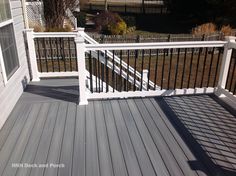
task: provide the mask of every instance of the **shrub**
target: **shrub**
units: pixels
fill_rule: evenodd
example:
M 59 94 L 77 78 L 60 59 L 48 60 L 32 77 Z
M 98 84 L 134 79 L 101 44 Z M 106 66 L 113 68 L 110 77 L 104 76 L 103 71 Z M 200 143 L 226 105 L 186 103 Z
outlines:
M 112 24 L 108 26 L 108 31 L 113 35 L 122 35 L 126 33 L 127 27 L 126 23 L 124 21 L 120 21 L 120 22 L 115 23 L 117 24 Z
M 230 25 L 225 25 L 221 27 L 220 32 L 221 32 L 226 36 L 232 35 L 232 31 L 233 31 Z
M 63 27 L 65 28 L 60 28 L 56 27 L 52 28 L 48 28 L 44 31 L 47 32 L 69 32 L 73 31 L 72 28 L 72 26 L 68 24 L 67 24 Z
M 43 32 L 45 30 L 43 26 L 38 23 L 33 22 L 29 22 L 29 27 L 34 29 L 34 32 Z
M 206 23 L 201 25 L 200 25 L 192 29 L 192 34 L 195 35 L 211 34 L 216 32 L 216 25 L 212 23 Z
M 113 13 L 109 12 L 106 11 L 96 16 L 94 20 L 95 21 L 96 29 L 100 32 L 104 34 L 110 34 L 114 35 L 121 34 L 125 34 L 127 29 L 127 26 L 125 22 L 117 13 Z

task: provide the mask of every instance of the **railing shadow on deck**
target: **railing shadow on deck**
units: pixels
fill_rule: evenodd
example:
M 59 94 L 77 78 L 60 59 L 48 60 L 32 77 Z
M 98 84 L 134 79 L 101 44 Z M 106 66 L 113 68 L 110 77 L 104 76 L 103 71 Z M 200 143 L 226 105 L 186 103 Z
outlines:
M 207 175 L 222 176 L 220 175 L 229 176 L 236 176 L 236 140 L 235 136 L 236 132 L 231 124 L 236 125 L 236 112 L 232 108 L 224 106 L 226 105 L 213 95 L 201 95 L 199 96 L 185 96 L 184 100 L 180 97 L 176 96 L 167 98 L 160 97 L 156 98 L 156 101 L 162 109 L 168 118 L 171 123 L 182 138 L 189 148 L 193 153 L 197 159 L 196 161 L 189 161 L 190 167 L 194 170 L 198 170 L 205 171 L 198 162 L 200 162 L 207 166 Z M 222 114 L 223 112 L 222 119 L 217 119 L 217 112 Z M 210 108 L 213 105 L 208 103 L 215 103 L 215 105 L 220 105 Z M 224 114 L 223 110 L 228 113 Z M 172 99 L 176 97 L 176 99 Z M 218 118 L 220 115 L 218 114 Z M 232 121 L 228 120 L 231 119 Z
M 79 87 L 77 86 L 54 86 L 36 85 L 28 85 L 26 89 L 25 88 L 25 93 L 28 93 L 41 96 L 41 97 L 46 98 L 53 100 L 59 100 L 64 101 L 77 103 L 78 105 L 79 95 Z

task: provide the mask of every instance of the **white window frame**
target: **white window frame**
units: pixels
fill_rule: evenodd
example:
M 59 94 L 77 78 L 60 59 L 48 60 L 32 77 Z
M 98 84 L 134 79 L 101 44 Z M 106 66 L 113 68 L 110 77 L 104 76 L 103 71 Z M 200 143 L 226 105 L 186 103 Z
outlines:
M 2 74 L 4 85 L 5 87 L 10 80 L 20 67 L 20 62 L 19 62 L 19 66 L 10 78 L 8 80 L 7 76 L 4 62 L 2 50 L 1 45 L 0 43 L 0 63 Z M 16 43 L 15 32 L 14 26 L 13 21 L 14 23 L 12 13 L 11 2 L 12 1 L 8 0 L 10 9 L 10 14 L 11 18 L 5 21 L 1 22 L 0 23 L 0 28 L 4 27 L 11 24 L 13 25 L 13 33 L 15 40 Z M 18 51 L 15 52 L 17 52 L 17 57 L 18 55 Z M 17 50 L 17 46 L 16 45 L 16 50 Z M 18 56 L 18 61 L 19 61 L 19 57 Z

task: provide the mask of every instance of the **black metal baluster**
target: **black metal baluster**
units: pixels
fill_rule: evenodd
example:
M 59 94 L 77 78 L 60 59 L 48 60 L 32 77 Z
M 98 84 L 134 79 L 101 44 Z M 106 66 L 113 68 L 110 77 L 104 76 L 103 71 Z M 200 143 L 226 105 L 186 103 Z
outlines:
M 149 61 L 148 72 L 148 79 L 147 86 L 147 90 L 149 90 L 150 74 L 151 68 L 150 70 L 151 66 L 151 62 L 152 52 L 151 54 L 152 50 L 150 49 L 149 57 Z
M 114 59 L 115 58 L 114 49 L 112 52 L 112 62 L 113 66 L 112 73 L 112 82 L 113 92 L 115 92 L 114 89 L 115 91 L 114 85 L 115 87 L 115 80 L 114 76 L 115 70 L 114 72 L 115 68 L 115 64 Z
M 234 60 L 234 64 L 232 74 L 230 83 L 229 88 L 229 89 L 232 93 L 233 88 L 232 86 L 233 82 L 233 79 L 235 74 L 236 60 L 235 58 Z M 233 58 L 230 59 L 233 60 Z
M 189 72 L 188 83 L 187 88 L 191 87 L 190 86 L 190 80 L 192 72 L 192 68 L 193 58 L 194 52 L 194 48 L 192 48 L 191 58 L 190 63 L 190 68 Z
M 49 38 L 49 42 L 51 55 L 52 69 L 53 73 L 55 71 L 54 68 L 54 60 L 53 53 L 52 45 L 51 41 L 52 43 L 51 38 Z
M 122 82 L 122 50 L 120 50 L 120 91 L 122 91 L 122 85 L 123 87 Z
M 136 68 L 138 56 L 138 50 L 135 50 L 135 54 L 134 67 L 134 78 L 133 91 L 136 91 Z
M 180 86 L 182 90 L 183 86 L 184 79 L 185 71 L 186 60 L 187 54 L 187 48 L 185 48 L 184 60 L 182 74 L 181 82 L 181 86 Z
M 179 57 L 180 57 L 180 48 L 178 48 L 178 54 L 177 54 L 177 65 L 176 65 L 176 69 L 175 70 L 174 90 L 176 89 L 176 82 L 177 82 L 176 80 L 177 80 L 177 76 L 178 76 L 178 65 L 179 65 Z M 185 52 L 186 52 L 186 51 Z M 185 53 L 186 54 L 186 53 Z
M 170 79 L 172 67 L 172 63 L 173 53 L 173 49 L 172 47 L 170 51 L 171 53 L 170 58 L 170 62 L 168 76 L 168 82 L 167 89 L 169 90 Z M 169 52 L 169 51 L 168 50 L 168 52 Z M 179 54 L 179 53 L 178 52 L 178 54 Z M 179 58 L 179 55 L 178 56 Z
M 215 86 L 216 88 L 217 84 L 216 86 L 217 73 L 218 75 L 219 62 L 222 50 L 222 48 L 219 48 L 219 51 L 217 59 L 216 67 L 214 80 L 213 87 Z
M 198 68 L 201 55 L 202 49 L 203 48 L 199 48 L 198 58 L 196 68 L 196 73 L 195 77 L 194 86 L 193 88 L 196 88 L 197 79 L 198 75 Z
M 163 88 L 163 82 L 164 74 L 165 60 L 166 51 L 164 48 L 163 59 L 162 72 L 161 85 L 161 91 Z
M 40 48 L 39 39 L 36 39 L 38 47 L 38 56 L 39 60 L 40 72 L 43 72 L 42 65 L 41 57 Z
M 58 43 L 58 38 L 56 38 L 55 41 L 57 53 L 57 57 L 58 65 L 59 73 L 60 71 L 60 62 L 59 57 L 61 56 L 59 56 Z
M 97 86 L 98 86 L 97 83 L 98 76 L 97 71 L 97 59 L 95 58 L 93 59 L 94 69 L 95 83 L 95 87 L 96 93 L 98 91 Z
M 66 66 L 66 59 L 64 49 L 65 51 L 64 44 L 64 39 L 62 38 L 60 38 L 60 43 L 61 49 L 62 53 L 61 51 L 62 55 L 62 58 L 64 62 L 64 71 L 66 72 L 67 71 Z
M 108 57 L 107 59 L 107 49 L 105 52 L 105 64 L 106 70 L 105 68 L 106 72 L 105 70 L 106 74 L 106 92 L 110 91 L 109 90 L 109 75 L 108 70 L 109 72 L 107 64 Z
M 75 53 L 75 57 L 76 67 L 76 71 L 78 71 L 78 63 L 77 59 L 78 55 L 77 57 L 77 52 L 76 43 L 74 41 Z
M 127 63 L 127 81 L 126 79 L 127 83 L 127 87 L 126 90 L 129 91 L 129 66 L 130 62 L 129 64 L 130 58 L 130 50 L 128 50 L 128 54 Z
M 72 62 L 71 55 L 71 51 L 70 38 L 68 38 L 68 43 L 69 55 L 70 67 L 70 71 L 72 71 Z
M 154 85 L 155 83 L 154 87 L 154 90 L 156 90 L 156 84 L 158 72 L 158 68 L 159 58 L 159 51 L 157 48 L 156 53 L 156 57 L 155 70 L 155 77 L 154 80 L 155 78 Z
M 212 54 L 211 55 L 210 66 L 207 80 L 207 87 L 209 87 L 210 76 L 211 74 L 212 66 L 213 60 L 215 49 L 215 47 L 213 47 Z
M 89 55 L 89 67 L 90 81 L 90 90 L 93 94 L 93 81 L 92 68 L 92 54 L 90 50 Z
M 234 88 L 233 94 L 235 95 L 236 93 L 236 83 L 235 81 Z
M 141 90 L 142 92 L 143 80 L 143 71 L 144 65 L 143 67 L 144 61 L 144 50 L 142 50 L 142 56 L 141 60 L 142 58 L 141 65 Z
M 204 77 L 205 73 L 205 69 L 206 61 L 208 54 L 208 48 L 206 48 L 205 53 L 204 59 L 203 68 L 202 75 L 200 88 L 201 87 L 202 89 Z
M 105 69 L 104 68 L 104 64 L 101 64 L 101 70 L 102 76 L 101 74 L 102 78 L 101 87 L 103 93 L 103 89 L 104 75 Z
M 100 58 L 100 51 L 99 50 L 97 51 L 98 57 L 97 55 L 98 59 L 98 72 L 99 80 L 98 78 L 99 84 L 99 94 L 101 91 L 101 78 L 100 65 L 101 67 Z
M 43 48 L 45 61 L 46 67 L 46 72 L 48 72 L 48 66 L 47 53 L 46 46 L 45 39 L 44 37 L 42 43 L 43 41 Z

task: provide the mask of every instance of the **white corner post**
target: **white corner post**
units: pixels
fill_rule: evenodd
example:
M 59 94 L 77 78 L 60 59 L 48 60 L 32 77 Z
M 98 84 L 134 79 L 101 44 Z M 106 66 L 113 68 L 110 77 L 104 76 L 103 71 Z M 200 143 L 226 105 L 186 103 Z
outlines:
M 29 29 L 29 25 L 27 13 L 26 1 L 24 0 L 22 0 L 22 4 L 23 14 L 25 25 L 26 28 Z
M 232 54 L 232 48 L 230 46 L 232 41 L 233 42 L 235 43 L 235 40 L 236 38 L 234 37 L 229 36 L 231 37 L 226 37 L 226 41 L 228 41 L 227 44 L 225 44 L 223 56 L 222 61 L 220 72 L 218 84 L 218 88 L 217 95 L 220 96 L 221 89 L 225 89 L 227 80 L 228 73 L 230 65 L 230 62 Z
M 30 62 L 31 75 L 32 81 L 40 81 L 38 69 L 37 64 L 36 53 L 34 39 L 34 34 L 33 29 L 27 29 L 25 30 L 26 34 L 28 47 L 29 63 Z
M 80 34 L 80 32 L 78 31 L 76 36 L 75 39 L 77 55 L 78 70 L 79 78 L 79 105 L 87 105 L 88 103 L 88 99 L 87 101 L 88 94 L 86 86 L 86 72 L 85 53 L 86 51 L 84 39 Z

